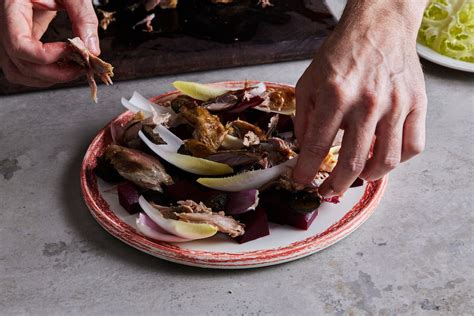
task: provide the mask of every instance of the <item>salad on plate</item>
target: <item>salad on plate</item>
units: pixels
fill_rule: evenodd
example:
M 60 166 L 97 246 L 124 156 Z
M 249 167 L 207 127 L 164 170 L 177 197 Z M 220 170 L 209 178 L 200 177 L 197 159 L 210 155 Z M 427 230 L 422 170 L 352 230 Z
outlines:
M 216 85 L 177 81 L 173 85 L 180 91 L 164 101 L 152 102 L 135 92 L 130 100 L 122 98 L 122 105 L 133 113 L 133 117 L 127 124 L 111 124 L 110 131 L 112 142 L 98 159 L 95 172 L 102 180 L 116 185 L 120 204 L 131 214 L 136 214 L 136 227 L 140 233 L 155 240 L 166 242 L 187 242 L 211 237 L 218 233 L 225 234 L 239 243 L 251 241 L 270 234 L 268 221 L 307 230 L 316 217 L 321 203 L 337 203 L 339 198 L 325 199 L 318 194 L 318 187 L 329 175 L 337 163 L 339 146 L 332 146 L 311 185 L 302 185 L 292 180 L 291 171 L 296 162 L 299 149 L 293 130 L 293 121 L 296 105 L 294 87 L 269 88 L 263 83 L 248 82 L 239 88 L 231 89 Z M 361 185 L 363 181 L 359 180 L 353 185 Z

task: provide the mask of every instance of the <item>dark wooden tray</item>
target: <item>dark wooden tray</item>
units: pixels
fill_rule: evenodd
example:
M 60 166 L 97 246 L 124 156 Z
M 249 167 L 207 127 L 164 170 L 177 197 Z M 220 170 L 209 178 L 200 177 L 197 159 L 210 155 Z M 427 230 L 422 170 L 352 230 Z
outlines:
M 248 41 L 225 43 L 202 39 L 180 34 L 172 36 L 160 36 L 132 45 L 118 41 L 115 37 L 107 36 L 101 39 L 102 58 L 112 64 L 115 68 L 115 74 L 114 81 L 142 78 L 170 74 L 240 66 L 310 58 L 336 23 L 331 19 L 320 20 L 321 13 L 327 14 L 327 9 L 316 0 L 305 1 L 304 9 L 299 5 L 291 8 L 287 13 L 291 18 L 284 24 L 259 23 L 256 34 Z M 44 38 L 48 41 L 63 40 L 71 36 L 69 23 L 65 15 L 60 15 L 52 24 Z M 38 90 L 34 88 L 10 84 L 0 72 L 0 94 L 8 94 Z M 54 88 L 66 87 L 86 84 L 84 78 L 76 81 L 55 86 Z

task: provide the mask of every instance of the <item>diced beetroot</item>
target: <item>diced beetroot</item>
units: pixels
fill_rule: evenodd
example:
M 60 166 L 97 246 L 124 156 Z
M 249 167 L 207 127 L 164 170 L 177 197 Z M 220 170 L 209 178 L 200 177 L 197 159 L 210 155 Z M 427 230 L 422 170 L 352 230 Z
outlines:
M 316 217 L 318 213 L 317 209 L 309 212 L 302 212 L 293 210 L 291 206 L 292 196 L 291 192 L 284 190 L 270 190 L 263 192 L 260 196 L 260 204 L 266 209 L 269 221 L 279 224 L 291 226 L 302 229 L 307 230 Z
M 211 197 L 218 191 L 207 188 L 201 185 L 196 182 L 185 179 L 176 180 L 175 183 L 169 186 L 164 187 L 165 193 L 170 199 L 174 201 L 185 200 L 192 200 L 196 202 L 204 202 Z
M 118 184 L 117 189 L 119 200 L 120 205 L 125 208 L 126 211 L 131 214 L 135 214 L 141 211 L 141 207 L 139 206 L 138 201 L 140 195 L 137 189 L 133 184 L 129 182 L 124 183 L 119 185 Z
M 357 187 L 362 186 L 364 182 L 361 178 L 357 178 L 352 184 L 350 187 L 353 188 L 353 187 Z
M 273 211 L 269 212 L 269 217 L 270 221 L 279 224 L 292 226 L 300 229 L 307 230 L 318 215 L 318 210 L 307 213 L 292 212 L 287 210 L 286 212 L 277 212 Z
M 235 240 L 241 244 L 269 235 L 269 231 L 267 215 L 265 211 L 262 207 L 258 207 L 253 211 L 249 211 L 240 215 L 236 217 L 241 223 L 245 224 L 245 233 L 241 236 L 236 237 Z
M 182 179 L 175 181 L 175 183 L 169 186 L 164 187 L 165 193 L 170 202 L 176 202 L 182 200 L 192 200 L 196 202 L 202 202 L 216 212 L 220 211 L 224 211 L 227 201 L 227 193 L 207 188 L 197 183 L 197 182 L 186 179 Z

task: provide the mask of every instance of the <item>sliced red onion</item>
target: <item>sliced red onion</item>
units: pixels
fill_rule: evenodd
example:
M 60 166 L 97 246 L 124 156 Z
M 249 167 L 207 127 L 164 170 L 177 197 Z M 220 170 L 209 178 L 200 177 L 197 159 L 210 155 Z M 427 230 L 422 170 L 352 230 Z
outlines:
M 136 222 L 137 230 L 141 233 L 147 237 L 160 241 L 169 242 L 186 242 L 194 239 L 188 239 L 169 234 L 169 233 L 161 228 L 154 222 L 144 213 L 139 213 L 138 218 L 137 216 Z
M 227 203 L 225 209 L 225 213 L 229 215 L 235 215 L 244 213 L 248 211 L 253 210 L 257 207 L 259 200 L 259 191 L 255 189 L 248 190 L 244 190 L 239 192 L 234 192 L 228 193 L 228 198 Z

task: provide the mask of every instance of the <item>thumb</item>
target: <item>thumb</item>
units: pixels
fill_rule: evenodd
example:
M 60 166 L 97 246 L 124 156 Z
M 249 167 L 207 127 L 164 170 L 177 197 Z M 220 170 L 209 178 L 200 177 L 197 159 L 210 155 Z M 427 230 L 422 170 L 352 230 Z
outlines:
M 79 36 L 86 46 L 94 55 L 100 55 L 100 50 L 98 34 L 98 21 L 91 0 L 64 0 L 62 4 L 68 15 L 72 23 L 73 33 L 77 36 Z

